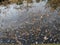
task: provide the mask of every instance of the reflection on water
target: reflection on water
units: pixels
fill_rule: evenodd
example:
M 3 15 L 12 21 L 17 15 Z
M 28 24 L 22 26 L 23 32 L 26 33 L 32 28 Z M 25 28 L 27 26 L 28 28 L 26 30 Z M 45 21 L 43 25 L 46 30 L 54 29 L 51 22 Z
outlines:
M 0 6 L 0 28 L 2 26 L 2 28 L 4 29 L 4 28 L 11 27 L 13 25 L 14 26 L 15 25 L 15 26 L 18 26 L 20 21 L 20 22 L 26 19 L 26 18 L 28 18 L 29 15 L 27 15 L 27 12 L 24 6 L 23 6 L 23 4 L 22 5 L 11 4 L 11 5 L 4 6 L 2 5 Z M 40 10 L 40 11 L 43 11 L 44 10 L 44 7 L 46 4 L 47 1 L 41 1 L 42 2 L 36 3 L 36 0 L 33 0 L 33 4 L 31 6 L 32 6 L 32 8 L 29 8 L 29 11 L 28 11 L 29 14 L 31 11 L 37 13 Z M 24 4 L 26 4 L 24 3 Z M 21 8 L 21 7 L 23 7 Z M 22 16 L 22 17 L 21 17 Z M 19 21 L 18 21 L 19 20 Z
M 10 39 L 10 38 L 15 37 L 15 34 L 18 39 L 18 40 L 22 41 L 20 42 L 24 44 L 22 45 L 27 45 L 33 43 L 37 43 L 35 44 L 42 43 L 59 43 L 59 40 L 57 39 L 60 39 L 59 37 L 55 37 L 57 38 L 53 37 L 58 35 L 57 34 L 59 35 L 60 34 L 59 30 L 60 30 L 59 26 L 60 28 L 59 24 L 60 26 L 59 22 L 60 24 L 60 15 L 59 17 L 60 14 L 57 14 L 60 12 L 59 8 L 60 10 L 59 6 L 56 10 L 51 10 L 51 7 L 47 6 L 46 7 L 47 0 L 43 1 L 41 1 L 38 3 L 37 4 L 36 0 L 33 0 L 33 3 L 29 3 L 29 6 L 28 4 L 25 0 L 23 3 L 25 3 L 20 5 L 15 4 L 11 4 L 6 6 L 1 5 L 0 8 L 0 29 L 1 33 L 0 31 L 0 37 L 4 37 L 4 39 L 0 39 L 0 42 L 5 43 L 5 42 L 10 43 L 11 42 L 15 43 L 15 40 L 14 39 Z M 6 38 L 7 37 L 9 38 Z M 32 42 L 29 42 L 30 41 Z

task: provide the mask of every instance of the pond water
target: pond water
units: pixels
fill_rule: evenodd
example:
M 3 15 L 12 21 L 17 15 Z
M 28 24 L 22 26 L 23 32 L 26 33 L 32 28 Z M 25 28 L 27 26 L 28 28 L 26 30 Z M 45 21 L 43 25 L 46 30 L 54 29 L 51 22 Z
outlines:
M 38 3 L 37 4 L 34 0 L 34 3 L 32 3 L 31 7 L 24 7 L 23 3 L 22 5 L 12 4 L 5 6 L 1 5 L 0 8 L 0 28 L 4 29 L 7 28 L 13 28 L 11 27 L 15 28 L 19 26 L 23 23 L 25 22 L 23 21 L 27 21 L 26 20 L 30 15 L 31 14 L 33 13 L 38 14 L 38 13 L 43 15 L 44 14 L 50 12 L 50 8 L 46 8 L 46 6 L 47 0 L 46 1 L 42 1 Z M 28 10 L 27 11 L 27 9 L 28 9 Z

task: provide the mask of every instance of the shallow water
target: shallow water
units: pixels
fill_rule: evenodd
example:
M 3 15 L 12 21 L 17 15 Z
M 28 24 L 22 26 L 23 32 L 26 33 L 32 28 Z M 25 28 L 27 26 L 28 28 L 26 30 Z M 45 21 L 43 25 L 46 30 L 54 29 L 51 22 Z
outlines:
M 49 13 L 50 11 L 50 8 L 45 8 L 47 1 L 41 1 L 43 2 L 35 3 L 37 2 L 32 3 L 31 7 L 27 8 L 24 7 L 22 3 L 22 5 L 11 4 L 7 6 L 0 6 L 0 29 L 1 27 L 4 31 L 4 29 L 9 27 L 10 28 L 14 27 L 12 28 L 14 28 L 19 26 L 24 23 L 24 20 L 25 22 L 27 18 L 31 15 L 32 15 L 33 12 L 33 15 L 38 15 L 39 14 L 43 15 Z M 50 19 L 51 20 L 52 20 L 54 16 Z M 21 9 L 21 7 L 22 7 L 22 8 Z M 28 9 L 28 10 L 27 11 L 27 9 Z M 50 13 L 50 14 L 51 14 L 52 13 Z M 56 14 L 57 14 L 57 13 L 56 12 Z

